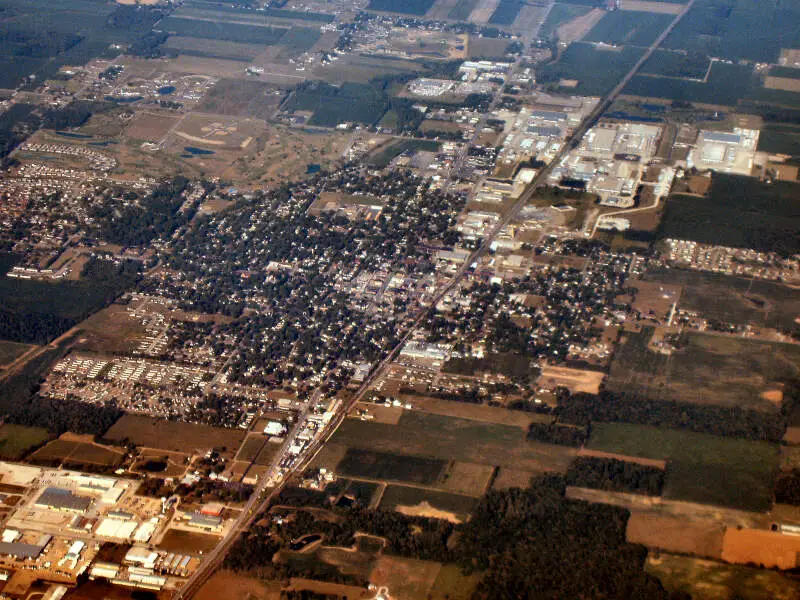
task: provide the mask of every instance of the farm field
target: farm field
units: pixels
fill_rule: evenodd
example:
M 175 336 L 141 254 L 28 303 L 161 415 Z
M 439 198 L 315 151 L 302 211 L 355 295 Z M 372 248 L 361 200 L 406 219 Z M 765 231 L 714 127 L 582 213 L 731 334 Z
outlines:
M 345 83 L 340 87 L 331 86 L 321 82 L 314 82 L 297 88 L 284 105 L 285 110 L 295 111 L 300 110 L 313 112 L 313 116 L 308 120 L 310 125 L 333 127 L 343 122 L 355 122 L 371 125 L 379 121 L 388 108 L 384 98 L 375 88 L 369 85 L 350 83 Z
M 244 62 L 249 63 L 264 50 L 263 45 L 252 43 L 239 43 L 235 41 L 216 40 L 203 38 L 176 36 L 170 36 L 163 47 L 175 51 L 180 54 Z
M 522 8 L 526 3 L 522 0 L 500 0 L 494 12 L 491 16 L 488 22 L 491 25 L 509 26 L 513 24 Z
M 663 50 L 656 50 L 653 55 L 642 65 L 641 73 L 673 78 L 682 78 L 703 79 L 706 74 L 711 63 L 710 59 L 702 54 L 688 54 Z
M 174 16 L 170 16 L 159 23 L 159 29 L 167 32 L 172 36 L 229 41 L 250 44 L 259 44 L 264 46 L 277 45 L 288 29 L 257 25 L 250 25 L 229 21 L 225 22 L 182 18 Z
M 437 575 L 432 588 L 429 593 L 430 600 L 470 600 L 474 590 L 483 575 L 479 572 L 468 575 L 464 575 L 461 570 L 457 565 L 447 563 L 442 565 Z
M 478 4 L 479 0 L 458 0 L 449 13 L 448 18 L 459 21 L 467 21 L 467 20 L 471 13 Z
M 587 446 L 591 449 L 656 459 L 667 459 L 668 463 L 663 496 L 668 499 L 683 500 L 753 511 L 765 511 L 770 507 L 773 477 L 779 461 L 778 447 L 774 444 L 726 438 L 697 433 L 618 423 L 595 423 Z
M 736 106 L 738 102 L 748 96 L 758 85 L 751 65 L 728 64 L 716 62 L 713 65 L 706 81 L 701 81 L 660 77 L 653 77 L 646 74 L 639 74 L 633 77 L 622 92 L 629 96 L 646 97 L 722 106 Z M 661 59 L 661 64 L 651 65 L 651 69 L 662 69 L 671 72 L 688 72 L 692 67 L 696 71 L 702 66 L 700 61 L 693 67 L 694 61 L 687 61 L 686 63 L 670 64 Z M 704 72 L 698 76 L 702 79 L 706 75 Z
M 554 3 L 539 31 L 539 37 L 543 39 L 549 39 L 561 25 L 586 14 L 592 9 L 587 5 L 560 3 Z
M 552 422 L 552 417 L 534 413 L 529 413 L 486 405 L 446 400 L 435 398 L 403 395 L 403 401 L 411 404 L 414 410 L 445 416 L 454 417 L 501 425 L 510 425 L 518 427 L 527 432 L 530 423 L 534 421 L 548 423 Z
M 533 471 L 565 471 L 578 450 L 570 448 L 526 441 L 524 432 L 517 427 L 483 423 L 463 419 L 411 412 L 405 412 L 396 426 L 346 419 L 332 437 L 333 445 L 357 448 L 367 448 L 375 452 L 399 453 L 496 466 L 505 466 Z
M 7 460 L 18 460 L 24 456 L 31 448 L 38 446 L 49 439 L 49 433 L 44 429 L 36 427 L 28 427 L 10 424 L 4 424 L 0 426 L 0 458 Z
M 800 126 L 788 124 L 765 124 L 761 130 L 759 135 L 758 146 L 758 151 L 779 154 L 786 154 L 795 156 L 800 155 Z
M 433 5 L 436 0 L 371 0 L 366 8 L 368 10 L 397 13 L 418 16 L 423 16 Z
M 281 584 L 274 581 L 266 582 L 254 577 L 249 577 L 227 570 L 217 570 L 211 577 L 199 590 L 196 595 L 197 600 L 218 600 L 222 598 L 233 600 L 251 600 L 255 598 L 263 598 L 273 600 L 279 600 Z
M 512 488 L 519 488 L 523 489 L 528 487 L 532 478 L 538 474 L 536 472 L 520 470 L 509 467 L 501 467 L 498 471 L 498 473 L 492 484 L 492 489 L 497 490 L 504 490 Z
M 734 600 L 738 598 L 745 598 L 749 600 L 794 600 L 800 593 L 800 584 L 775 571 L 735 565 L 671 554 L 650 552 L 645 563 L 645 571 L 659 578 L 667 590 L 688 593 L 694 600 Z
M 216 546 L 220 540 L 219 536 L 174 529 L 169 529 L 158 544 L 158 548 L 170 552 L 195 554 L 208 552 Z
M 626 533 L 626 539 L 630 542 L 665 551 L 704 557 L 715 559 L 720 559 L 722 551 L 722 541 L 725 528 L 723 524 L 710 522 L 693 522 L 683 519 L 637 511 L 632 512 L 627 524 Z
M 364 477 L 412 483 L 424 485 L 430 485 L 438 481 L 442 475 L 447 463 L 443 460 L 414 456 L 380 453 L 350 447 L 336 468 L 337 472 L 345 476 L 354 477 Z
M 110 440 L 128 440 L 139 447 L 158 448 L 179 452 L 191 452 L 216 448 L 223 449 L 222 454 L 234 455 L 246 435 L 243 430 L 226 429 L 202 425 L 165 421 L 137 415 L 126 414 L 111 427 L 104 437 Z
M 667 200 L 659 234 L 661 238 L 686 239 L 709 244 L 751 248 L 761 251 L 772 251 L 788 255 L 800 252 L 800 239 L 796 234 L 800 227 L 800 212 L 795 208 L 800 198 L 800 184 L 781 181 L 765 184 L 754 178 L 733 175 L 715 174 L 709 194 L 702 198 L 684 195 L 673 195 Z M 746 221 L 747 227 L 740 226 Z
M 789 4 L 772 0 L 765 2 L 758 0 L 743 0 L 727 5 L 721 5 L 711 0 L 698 0 L 665 41 L 664 47 L 693 51 L 731 60 L 747 59 L 756 62 L 774 63 L 778 60 L 781 48 L 792 48 L 800 45 L 800 31 L 796 26 L 800 11 L 796 4 Z
M 236 456 L 236 460 L 243 461 L 252 462 L 258 455 L 265 443 L 267 443 L 266 439 L 263 435 L 257 434 L 250 434 L 242 444 Z
M 474 497 L 399 485 L 389 485 L 383 495 L 380 504 L 380 509 L 393 510 L 411 516 L 422 516 L 445 519 L 455 522 L 464 522 L 474 507 L 477 501 Z
M 646 12 L 624 11 L 616 10 L 606 13 L 603 17 L 589 32 L 583 39 L 592 42 L 601 42 L 618 45 L 650 46 L 673 19 L 672 15 L 650 13 Z
M 628 46 L 620 49 L 598 49 L 593 45 L 579 42 L 572 44 L 566 49 L 557 62 L 545 65 L 537 75 L 537 80 L 541 83 L 557 88 L 560 81 L 578 81 L 577 86 L 562 89 L 561 91 L 581 95 L 600 96 L 611 90 L 614 86 L 632 67 L 641 55 L 642 49 Z
M 637 333 L 627 332 L 613 359 L 607 386 L 612 391 L 623 391 L 659 400 L 669 400 L 762 410 L 773 412 L 779 408 L 783 395 L 783 384 L 800 376 L 800 346 L 786 343 L 768 342 L 720 334 L 683 333 L 677 341 L 678 348 L 669 355 L 662 354 L 648 347 L 655 330 L 647 326 Z
M 667 284 L 683 286 L 679 304 L 680 308 L 697 312 L 708 319 L 744 325 L 749 323 L 755 327 L 765 327 L 776 328 L 787 333 L 799 331 L 800 325 L 794 321 L 800 310 L 800 291 L 779 283 L 755 280 L 715 273 L 673 268 L 647 272 L 646 280 Z
M 385 586 L 392 590 L 395 597 L 411 600 L 426 600 L 434 584 L 441 567 L 441 563 L 429 561 L 387 556 L 379 556 L 376 562 L 374 568 L 370 574 L 370 581 L 378 586 Z

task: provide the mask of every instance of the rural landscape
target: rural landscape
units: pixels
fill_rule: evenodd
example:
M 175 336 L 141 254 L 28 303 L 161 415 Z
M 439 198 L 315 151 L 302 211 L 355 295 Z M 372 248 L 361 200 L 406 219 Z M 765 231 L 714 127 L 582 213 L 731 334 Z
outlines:
M 779 0 L 0 0 L 0 597 L 18 600 L 481 600 L 500 599 L 795 600 L 800 597 L 800 4 Z

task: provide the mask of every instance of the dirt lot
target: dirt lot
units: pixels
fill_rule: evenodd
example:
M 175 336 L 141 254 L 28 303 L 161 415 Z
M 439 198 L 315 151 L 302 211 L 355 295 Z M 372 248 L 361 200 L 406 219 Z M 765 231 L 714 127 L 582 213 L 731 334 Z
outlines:
M 649 548 L 654 548 L 674 552 L 717 559 L 721 558 L 722 552 L 722 542 L 725 529 L 724 525 L 712 522 L 691 522 L 686 520 L 649 513 L 641 512 L 633 512 L 628 521 L 626 533 L 626 538 L 629 542 L 641 544 Z
M 171 552 L 192 554 L 195 555 L 205 553 L 212 549 L 219 543 L 221 538 L 217 536 L 180 530 L 171 529 L 166 532 L 158 546 L 159 549 Z
M 723 560 L 734 563 L 745 564 L 752 563 L 770 568 L 791 569 L 798 567 L 798 556 L 800 556 L 800 536 L 792 536 L 766 530 L 740 529 L 729 528 L 725 533 L 722 546 L 722 556 Z
M 442 564 L 436 562 L 380 556 L 370 576 L 370 582 L 378 586 L 387 586 L 391 592 L 392 597 L 410 600 L 425 600 L 432 589 Z
M 537 385 L 551 389 L 558 387 L 565 387 L 574 393 L 584 392 L 585 393 L 595 394 L 599 392 L 600 385 L 605 377 L 605 373 L 597 371 L 587 371 L 563 367 L 545 366 L 540 376 L 537 380 Z
M 170 450 L 176 452 L 204 452 L 212 448 L 225 448 L 222 453 L 232 457 L 238 449 L 245 436 L 245 431 L 219 428 L 201 425 L 165 421 L 137 415 L 125 414 L 106 434 L 106 438 L 112 440 L 128 439 L 137 446 Z
M 247 577 L 227 570 L 219 570 L 203 586 L 196 595 L 197 600 L 219 600 L 223 598 L 227 600 L 252 600 L 256 598 L 266 600 L 280 600 L 281 596 L 280 589 L 280 583 L 276 581 L 266 583 L 256 578 Z

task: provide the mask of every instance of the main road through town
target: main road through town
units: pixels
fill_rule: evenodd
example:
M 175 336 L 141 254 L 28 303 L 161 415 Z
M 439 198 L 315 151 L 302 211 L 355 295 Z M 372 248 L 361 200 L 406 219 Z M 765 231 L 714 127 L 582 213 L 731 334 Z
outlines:
M 180 600 L 191 598 L 222 563 L 224 557 L 241 534 L 249 528 L 261 512 L 276 498 L 292 475 L 302 471 L 330 438 L 355 404 L 362 399 L 396 357 L 409 339 L 423 324 L 431 307 L 435 306 L 458 286 L 473 266 L 489 249 L 493 241 L 535 194 L 536 189 L 548 176 L 552 165 L 557 164 L 571 150 L 575 148 L 588 130 L 612 104 L 632 78 L 693 6 L 695 0 L 690 0 L 681 11 L 610 93 L 606 95 L 574 131 L 551 162 L 540 170 L 518 200 L 514 203 L 450 280 L 430 301 L 429 305 L 421 309 L 418 315 L 397 343 L 376 366 L 348 402 L 342 404 L 334 417 L 324 430 L 278 483 L 270 487 L 286 448 L 292 443 L 308 411 L 319 397 L 319 393 L 309 400 L 306 411 L 298 419 L 293 430 L 288 436 L 281 451 L 243 509 L 240 516 L 217 546 L 208 553 L 201 564 L 173 598 Z

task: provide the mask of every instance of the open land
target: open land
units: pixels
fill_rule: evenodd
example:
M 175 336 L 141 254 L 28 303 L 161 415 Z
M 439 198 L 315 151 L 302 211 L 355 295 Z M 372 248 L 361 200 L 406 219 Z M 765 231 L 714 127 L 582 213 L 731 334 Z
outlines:
M 39 446 L 49 439 L 50 436 L 46 430 L 38 427 L 27 427 L 5 423 L 0 426 L 0 458 L 8 460 L 19 460 L 32 448 Z
M 716 559 L 720 559 L 722 552 L 722 542 L 725 528 L 722 524 L 710 522 L 693 522 L 682 519 L 643 512 L 632 512 L 627 524 L 626 539 L 630 542 L 670 552 Z

